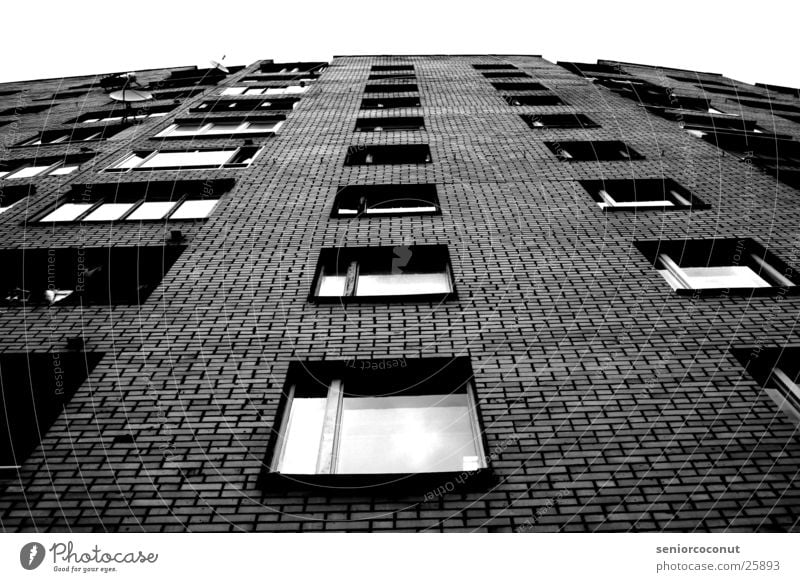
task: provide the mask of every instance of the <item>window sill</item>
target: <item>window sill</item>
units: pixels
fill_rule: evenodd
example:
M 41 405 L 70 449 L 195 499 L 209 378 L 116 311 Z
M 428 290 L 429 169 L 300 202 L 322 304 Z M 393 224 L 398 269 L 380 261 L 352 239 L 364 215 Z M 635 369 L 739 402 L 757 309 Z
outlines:
M 723 296 L 764 297 L 780 295 L 800 295 L 800 286 L 787 287 L 785 286 L 771 286 L 773 287 L 751 288 L 720 288 L 698 289 L 675 289 L 674 293 L 680 296 L 695 296 L 708 297 Z
M 372 493 L 417 494 L 428 495 L 434 500 L 446 494 L 485 490 L 493 481 L 491 469 L 477 469 L 479 470 L 407 474 L 360 474 L 302 475 L 278 473 L 265 470 L 260 476 L 258 482 L 258 487 L 268 493 L 304 490 L 324 492 L 330 496 L 339 492 L 346 495 Z

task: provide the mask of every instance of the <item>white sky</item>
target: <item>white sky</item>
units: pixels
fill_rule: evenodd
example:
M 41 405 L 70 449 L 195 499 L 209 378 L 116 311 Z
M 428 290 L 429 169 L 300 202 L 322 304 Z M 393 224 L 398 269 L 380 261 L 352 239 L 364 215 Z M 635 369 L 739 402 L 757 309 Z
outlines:
M 600 58 L 721 73 L 744 82 L 759 82 L 800 87 L 796 37 L 800 4 L 796 1 L 665 0 L 658 3 L 611 0 L 569 0 L 488 2 L 417 0 L 330 0 L 326 2 L 283 0 L 279 2 L 134 0 L 67 0 L 53 1 L 15 0 L 4 3 L 0 48 L 6 56 L 0 72 L 0 82 L 187 65 L 209 66 L 207 61 L 225 56 L 225 64 L 249 64 L 260 59 L 326 61 L 339 54 L 424 54 L 493 53 L 540 54 L 549 59 L 594 62 Z

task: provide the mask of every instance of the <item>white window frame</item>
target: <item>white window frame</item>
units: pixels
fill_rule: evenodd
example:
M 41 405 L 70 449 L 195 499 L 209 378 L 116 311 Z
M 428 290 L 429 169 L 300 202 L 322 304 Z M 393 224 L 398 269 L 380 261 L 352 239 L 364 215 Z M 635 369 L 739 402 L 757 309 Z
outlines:
M 721 287 L 717 286 L 710 287 L 692 285 L 691 281 L 692 277 L 666 253 L 660 253 L 657 260 L 663 268 L 657 270 L 674 290 L 681 289 L 695 290 L 706 289 L 735 288 L 743 289 L 758 288 L 768 288 L 776 286 L 745 265 L 740 266 L 724 265 L 710 265 L 704 269 L 712 270 L 716 268 L 720 269 L 745 268 L 749 270 L 753 281 L 760 280 L 765 285 L 749 285 L 732 287 L 732 286 Z M 750 257 L 772 278 L 777 282 L 786 287 L 793 287 L 795 284 L 762 258 L 755 253 L 750 253 Z
M 144 198 L 132 202 L 130 207 L 115 218 L 90 220 L 86 219 L 107 204 L 122 204 L 120 203 L 103 199 L 90 203 L 82 212 L 67 220 L 45 220 L 67 204 L 76 204 L 72 200 L 68 199 L 63 200 L 56 206 L 50 209 L 36 220 L 37 223 L 52 224 L 88 222 L 86 223 L 133 222 L 179 220 L 204 220 L 210 217 L 218 207 L 222 198 L 206 198 L 191 196 L 187 194 L 179 197 L 174 200 L 155 200 Z M 143 219 L 130 218 L 140 207 L 149 202 L 171 202 L 173 206 L 160 217 Z M 184 203 L 198 202 L 197 201 L 215 202 L 204 216 L 196 216 L 181 218 L 172 218 L 175 213 L 179 214 Z
M 153 168 L 147 167 L 141 167 L 149 160 L 160 153 L 167 153 L 174 150 L 152 150 L 140 159 L 138 163 L 129 167 L 119 167 L 126 162 L 135 157 L 139 157 L 139 154 L 135 151 L 128 154 L 103 170 L 104 172 L 125 173 L 133 171 L 175 171 L 223 169 L 228 168 L 234 169 L 248 167 L 260 154 L 263 148 L 258 148 L 252 156 L 245 162 L 230 163 L 230 160 L 234 159 L 244 147 L 236 148 L 207 149 L 199 148 L 195 148 L 187 150 L 176 150 L 182 153 L 187 153 L 207 151 L 230 151 L 231 153 L 227 161 L 219 165 L 199 166 L 189 166 L 157 167 Z
M 37 166 L 32 162 L 27 162 L 10 170 L 1 176 L 0 179 L 7 180 L 19 179 L 21 178 L 15 178 L 15 175 L 27 168 L 34 167 L 41 167 L 45 169 L 33 175 L 22 178 L 21 179 L 29 179 L 42 177 L 46 175 L 48 176 L 55 175 L 65 175 L 74 172 L 80 167 L 80 163 L 76 164 L 71 162 L 67 163 L 63 160 L 59 160 L 47 166 Z M 55 171 L 61 168 L 71 168 L 74 167 L 71 171 L 54 174 Z
M 247 131 L 249 127 L 255 124 L 266 123 L 271 123 L 273 120 L 261 121 L 257 120 L 241 121 L 237 127 L 228 132 L 210 133 L 218 124 L 229 124 L 238 123 L 235 121 L 226 122 L 223 118 L 219 120 L 197 124 L 195 122 L 176 122 L 170 125 L 153 137 L 159 138 L 167 138 L 171 137 L 175 138 L 192 137 L 223 137 L 227 135 L 246 135 L 264 133 L 275 134 L 285 122 L 282 120 L 276 120 L 273 128 L 268 130 L 261 129 L 254 131 Z M 197 130 L 193 132 L 187 132 L 183 131 L 176 133 L 180 127 L 192 126 L 197 125 Z
M 324 475 L 341 475 L 348 474 L 337 471 L 341 450 L 342 419 L 344 407 L 345 380 L 334 378 L 329 382 L 325 399 L 325 407 L 315 471 L 311 473 L 288 472 L 282 471 L 285 461 L 290 426 L 292 418 L 292 411 L 297 385 L 292 383 L 286 396 L 286 405 L 281 418 L 278 436 L 272 458 L 273 472 L 281 474 Z M 478 416 L 478 411 L 472 381 L 464 383 L 464 392 L 472 437 L 472 444 L 475 454 L 463 458 L 465 466 L 445 472 L 476 471 L 488 468 L 488 464 Z M 405 469 L 392 472 L 371 472 L 353 473 L 361 475 L 406 474 Z M 393 398 L 381 395 L 374 398 Z M 442 396 L 452 393 L 443 392 Z M 423 406 L 413 407 L 423 409 Z M 469 466 L 466 465 L 469 458 Z

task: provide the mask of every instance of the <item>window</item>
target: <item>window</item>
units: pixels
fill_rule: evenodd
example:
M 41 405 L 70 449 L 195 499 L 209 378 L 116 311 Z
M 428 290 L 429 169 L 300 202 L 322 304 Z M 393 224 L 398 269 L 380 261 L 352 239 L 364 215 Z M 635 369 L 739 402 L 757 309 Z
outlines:
M 734 96 L 734 97 L 757 98 L 757 99 L 766 97 L 763 95 L 758 93 L 746 91 L 740 91 L 732 88 L 728 89 L 717 87 L 712 87 L 700 85 L 699 84 L 695 86 L 705 92 L 717 94 Z
M 711 132 L 720 131 L 738 131 L 763 132 L 763 129 L 759 127 L 755 121 L 744 119 L 740 117 L 682 113 L 668 116 L 670 118 L 683 123 L 684 130 L 695 130 Z
M 496 69 L 501 70 L 515 70 L 518 68 L 515 66 L 510 64 L 498 63 L 492 63 L 488 64 L 473 64 L 472 66 L 477 70 L 492 70 Z
M 233 187 L 233 180 L 205 180 L 207 181 L 130 182 L 107 184 L 77 184 L 72 186 L 70 192 L 32 222 L 48 224 L 67 222 L 146 221 L 204 219 L 210 215 L 223 195 Z
M 0 251 L 0 262 L 4 265 L 0 275 L 0 305 L 18 307 L 85 305 L 141 305 L 151 294 L 186 247 L 181 245 L 144 247 L 101 247 L 20 249 Z
M 279 408 L 278 429 L 270 445 L 266 465 L 272 471 L 266 477 L 301 476 L 302 483 L 377 484 L 393 481 L 388 476 L 403 476 L 413 480 L 432 474 L 478 472 L 488 467 L 468 358 L 387 359 L 311 362 L 292 362 Z
M 83 90 L 79 91 L 70 91 L 58 92 L 54 93 L 49 97 L 42 99 L 36 99 L 39 100 L 55 100 L 68 99 L 80 97 L 88 94 L 90 92 L 87 90 Z
M 617 75 L 624 75 L 628 74 L 622 70 L 620 65 L 613 65 L 597 63 L 598 64 L 573 62 L 559 62 L 557 64 L 576 74 L 583 76 L 592 76 L 596 74 L 602 74 L 606 75 L 610 74 Z
M 361 218 L 395 216 L 412 215 L 432 215 L 441 213 L 436 188 L 434 184 L 386 184 L 384 185 L 355 185 L 342 187 L 337 192 L 331 216 L 335 218 Z
M 11 180 L 50 176 L 67 175 L 77 170 L 81 164 L 93 158 L 95 154 L 80 154 L 61 157 L 47 157 L 0 162 L 0 179 Z
M 558 96 L 551 93 L 545 93 L 547 94 L 531 95 L 512 95 L 503 97 L 508 104 L 512 106 L 551 106 L 568 105 Z
M 709 207 L 684 188 L 671 179 L 638 179 L 632 180 L 622 179 L 620 180 L 584 180 L 580 183 L 594 199 L 599 207 L 607 211 L 642 210 L 673 210 L 693 208 L 698 209 Z
M 697 290 L 707 293 L 734 292 L 753 294 L 771 293 L 782 287 L 792 293 L 796 292 L 796 275 L 791 268 L 761 245 L 751 239 L 700 239 L 698 240 L 646 241 L 637 242 L 636 246 L 655 267 L 672 288 L 681 294 Z
M 536 90 L 548 90 L 545 86 L 540 83 L 532 82 L 495 82 L 491 84 L 496 90 L 513 91 Z
M 762 164 L 777 166 L 790 164 L 795 165 L 800 164 L 800 142 L 775 134 L 760 132 L 732 131 L 709 131 L 708 128 L 688 130 L 692 135 L 733 154 L 738 156 L 742 159 L 750 159 Z
M 268 100 L 256 99 L 220 99 L 212 101 L 204 101 L 189 111 L 193 112 L 213 112 L 218 113 L 268 111 L 292 111 L 300 99 L 296 98 L 281 98 Z
M 385 73 L 369 74 L 367 81 L 392 80 L 416 80 L 416 74 L 413 72 L 394 72 L 392 73 Z
M 782 86 L 773 85 L 761 83 L 755 83 L 755 86 L 765 89 L 771 93 L 780 93 L 784 94 L 789 95 L 796 98 L 800 98 L 800 89 Z
M 10 108 L 0 111 L 0 116 L 6 116 L 41 113 L 51 108 L 52 104 L 43 104 L 41 105 L 33 105 Z
M 362 100 L 361 107 L 362 110 L 369 109 L 382 109 L 403 108 L 407 107 L 412 108 L 416 108 L 422 106 L 419 97 L 403 97 L 401 98 L 366 98 Z
M 422 117 L 384 117 L 382 118 L 363 118 L 356 121 L 355 131 L 368 132 L 392 131 L 411 130 L 419 130 L 424 129 L 424 121 Z
M 310 299 L 319 302 L 418 300 L 423 301 L 446 300 L 456 298 L 447 247 L 442 245 L 414 246 L 339 248 L 324 249 L 321 253 Z
M 191 89 L 158 91 L 153 91 L 153 95 L 155 100 L 187 99 L 196 96 L 205 92 L 205 89 L 201 88 L 195 88 Z
M 509 71 L 505 72 L 482 72 L 483 77 L 488 79 L 501 78 L 531 78 L 531 75 L 522 71 Z
M 44 353 L 22 352 L 6 352 L 0 355 L 0 384 L 3 388 L 0 400 L 0 472 L 13 472 L 20 468 L 26 460 L 40 444 L 46 434 L 77 390 L 85 381 L 104 354 L 96 352 L 54 351 Z
M 699 83 L 703 85 L 714 85 L 726 87 L 730 87 L 733 83 L 730 81 L 722 81 L 706 79 L 696 75 L 688 77 L 684 76 L 671 75 L 667 75 L 668 78 L 682 82 L 696 84 L 694 83 Z
M 346 154 L 345 165 L 371 165 L 394 164 L 416 164 L 431 163 L 431 153 L 428 145 L 409 145 L 377 146 L 350 146 Z
M 610 140 L 612 141 L 575 141 L 553 142 L 544 142 L 549 149 L 562 160 L 567 161 L 603 161 L 638 160 L 645 158 L 622 141 Z
M 261 96 L 274 96 L 297 95 L 305 92 L 311 87 L 302 82 L 300 84 L 294 85 L 286 85 L 281 87 L 267 86 L 237 86 L 225 88 L 220 94 L 224 96 L 252 96 L 256 95 Z
M 186 68 L 176 69 L 171 71 L 168 77 L 157 82 L 158 87 L 169 88 L 190 87 L 204 85 L 215 85 L 221 81 L 226 77 L 226 73 L 217 67 L 201 69 L 195 66 Z M 229 67 L 228 68 L 231 73 L 241 70 L 243 67 Z
M 36 191 L 36 187 L 31 185 L 21 185 L 17 186 L 9 185 L 4 185 L 0 190 L 0 214 L 6 212 L 16 205 L 16 204 L 30 195 L 34 195 Z
M 418 87 L 416 84 L 408 83 L 402 84 L 380 84 L 366 85 L 364 91 L 366 93 L 391 93 L 414 92 L 418 92 Z
M 401 65 L 397 64 L 395 65 L 373 65 L 370 70 L 374 72 L 391 71 L 414 71 L 414 65 Z
M 751 347 L 735 348 L 731 350 L 734 355 L 746 370 L 760 385 L 764 391 L 793 424 L 800 426 L 800 347 L 796 346 L 772 347 L 755 346 Z
M 320 74 L 327 66 L 328 62 L 294 62 L 280 63 L 264 62 L 260 64 L 260 73 L 307 73 Z
M 213 121 L 205 120 L 201 122 L 190 120 L 178 120 L 154 136 L 157 138 L 193 138 L 204 137 L 215 138 L 234 137 L 238 135 L 249 135 L 258 136 L 271 135 L 277 132 L 285 120 L 285 116 L 275 117 L 249 117 L 246 121 L 232 118 L 223 118 Z
M 132 153 L 105 169 L 106 172 L 120 172 L 154 170 L 209 169 L 240 168 L 247 167 L 260 152 L 262 148 L 252 147 L 242 147 L 241 148 L 213 149 L 171 150 L 140 151 Z
M 520 116 L 532 129 L 545 128 L 596 128 L 600 126 L 586 116 L 587 115 L 580 114 L 569 113 L 567 114 L 560 114 L 538 115 L 524 114 Z
M 131 122 L 142 121 L 151 118 L 162 117 L 175 108 L 175 104 L 164 105 L 131 109 L 127 111 L 123 109 L 112 109 L 101 111 L 87 112 L 67 122 L 71 124 L 79 123 L 88 124 L 116 122 L 126 121 Z
M 36 146 L 50 145 L 103 140 L 119 133 L 130 126 L 127 125 L 119 125 L 117 126 L 105 126 L 97 128 L 72 128 L 64 130 L 50 130 L 41 132 L 34 137 L 28 139 L 18 143 L 13 147 Z
M 763 102 L 759 101 L 739 99 L 737 103 L 750 107 L 771 111 L 786 112 L 794 114 L 800 114 L 800 107 L 795 106 L 772 101 Z

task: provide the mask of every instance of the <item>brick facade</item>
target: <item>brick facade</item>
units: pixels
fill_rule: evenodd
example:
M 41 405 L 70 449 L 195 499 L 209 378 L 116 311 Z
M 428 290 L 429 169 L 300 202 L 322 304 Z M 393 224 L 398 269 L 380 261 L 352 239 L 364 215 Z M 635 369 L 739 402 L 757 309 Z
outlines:
M 36 186 L 35 193 L 0 216 L 1 249 L 163 244 L 170 229 L 180 228 L 188 246 L 144 304 L 81 307 L 0 307 L 2 353 L 61 351 L 70 337 L 83 336 L 86 350 L 105 354 L 18 473 L 0 481 L 0 524 L 7 531 L 654 531 L 796 531 L 800 511 L 797 431 L 730 352 L 731 347 L 797 345 L 797 296 L 677 296 L 632 243 L 643 240 L 718 237 L 752 237 L 791 265 L 798 264 L 798 191 L 590 80 L 536 56 L 341 56 L 334 59 L 290 113 L 276 136 L 252 140 L 265 148 L 247 169 L 102 173 L 129 150 L 242 145 L 242 139 L 163 141 L 152 137 L 197 104 L 260 69 L 253 64 L 177 105 L 167 116 L 148 119 L 103 141 L 86 144 L 97 155 L 74 174 L 17 181 Z M 469 356 L 492 469 L 492 482 L 475 491 L 449 491 L 446 483 L 424 494 L 361 495 L 357 492 L 269 491 L 258 485 L 289 364 L 298 360 Z M 331 246 L 448 245 L 458 299 L 439 303 L 318 304 L 307 301 L 320 250 Z M 24 225 L 25 217 L 39 214 L 73 183 L 232 178 L 236 183 L 208 220 L 185 223 Z M 336 189 L 347 184 L 436 184 L 442 215 L 343 220 L 330 217 Z M 670 177 L 710 206 L 697 211 L 604 213 L 578 180 Z M 3 161 L 79 151 L 78 144 L 9 148 L 43 129 L 61 129 L 73 117 L 112 105 L 97 87 L 42 112 L 2 117 Z M 422 107 L 360 110 L 371 65 L 413 64 Z M 561 106 L 511 106 L 473 64 L 511 63 L 532 76 L 507 82 L 540 82 L 568 103 Z M 543 142 L 620 139 L 645 157 L 642 161 L 561 162 Z M 348 146 L 428 144 L 433 158 L 429 164 L 345 166 Z M 0 85 L 2 109 L 22 106 L 93 79 L 73 78 Z M 519 115 L 552 114 L 581 112 L 601 127 L 582 129 L 531 128 Z M 355 132 L 356 118 L 424 116 L 423 131 Z M 665 75 L 691 73 L 623 64 L 628 74 L 700 96 L 703 90 Z M 800 137 L 795 121 L 742 105 L 740 113 L 770 131 Z M 781 103 L 798 104 L 794 96 L 743 86 Z M 725 112 L 740 112 L 724 95 L 706 95 Z M 167 70 L 139 74 L 155 84 Z

